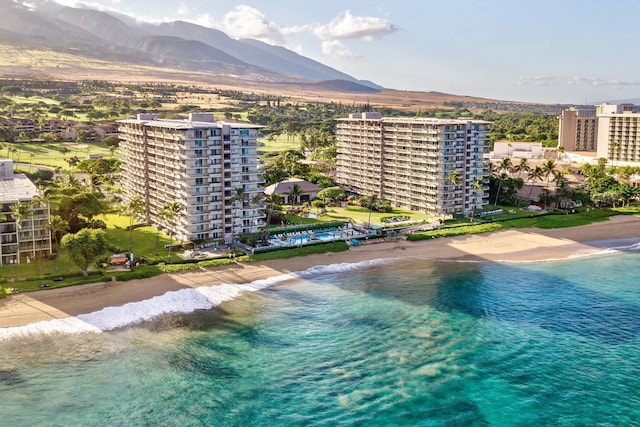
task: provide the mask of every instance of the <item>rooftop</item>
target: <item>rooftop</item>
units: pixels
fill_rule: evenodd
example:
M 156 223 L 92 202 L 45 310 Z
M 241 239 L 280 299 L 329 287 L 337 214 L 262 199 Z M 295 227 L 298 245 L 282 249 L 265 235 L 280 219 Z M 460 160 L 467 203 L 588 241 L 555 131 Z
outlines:
M 14 203 L 18 201 L 31 201 L 38 193 L 36 186 L 23 174 L 17 174 L 10 178 L 6 178 L 0 179 L 0 203 Z

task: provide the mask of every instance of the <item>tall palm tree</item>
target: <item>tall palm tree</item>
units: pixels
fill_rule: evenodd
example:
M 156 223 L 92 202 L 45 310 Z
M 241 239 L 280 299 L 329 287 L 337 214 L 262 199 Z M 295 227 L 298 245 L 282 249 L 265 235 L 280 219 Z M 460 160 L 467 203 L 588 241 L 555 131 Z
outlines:
M 183 208 L 181 204 L 176 201 L 172 201 L 174 202 L 169 202 L 162 206 L 160 213 L 161 218 L 169 224 L 169 231 L 170 239 L 168 256 L 168 260 L 170 263 L 171 259 L 172 240 L 175 228 L 175 220 L 182 216 L 182 212 Z
M 378 197 L 377 194 L 372 194 L 369 198 L 369 209 L 368 224 L 368 228 L 371 229 L 371 216 L 373 207 L 376 202 Z
M 518 174 L 517 178 L 520 178 L 523 172 L 528 173 L 530 169 L 527 158 L 523 157 L 522 157 L 517 165 L 514 166 L 514 169 Z
M 144 213 L 146 208 L 143 198 L 140 196 L 134 196 L 123 208 L 123 212 L 130 216 L 129 235 L 129 256 L 131 257 L 133 253 L 132 235 L 133 229 L 133 221 L 135 217 L 140 215 Z
M 55 268 L 56 274 L 58 271 L 58 261 L 59 245 L 58 234 L 69 230 L 69 225 L 67 221 L 63 219 L 58 215 L 50 216 L 47 226 L 47 230 L 51 232 L 53 236 L 56 249 L 56 259 Z
M 530 185 L 530 189 L 528 197 L 530 199 L 533 191 L 534 185 L 536 181 L 541 181 L 544 177 L 544 171 L 542 167 L 540 166 L 536 166 L 528 172 L 528 179 L 532 181 Z
M 462 182 L 462 178 L 460 172 L 455 170 L 450 172 L 446 179 L 447 182 L 453 186 L 453 190 L 450 190 L 447 195 L 447 202 L 453 193 L 454 198 L 456 189 Z M 455 212 L 455 200 L 454 202 L 454 214 Z
M 235 188 L 234 191 L 235 194 L 231 200 L 232 202 L 232 219 L 231 226 L 232 224 L 231 239 L 231 247 L 234 247 L 235 239 L 235 220 L 238 215 L 236 211 L 239 207 L 243 207 L 246 201 L 247 195 L 246 191 L 244 187 L 240 186 Z
M 31 204 L 27 202 L 22 202 L 18 201 L 18 202 L 11 206 L 10 209 L 12 218 L 14 219 L 16 224 L 17 243 L 18 249 L 20 246 L 20 232 L 22 229 L 26 218 L 32 215 Z M 33 256 L 35 260 L 35 245 L 32 241 L 33 247 Z M 19 262 L 19 250 L 18 252 L 18 264 Z
M 509 177 L 508 172 L 512 167 L 512 163 L 510 158 L 506 158 L 502 160 L 494 170 L 498 175 L 498 179 L 499 181 L 495 199 L 494 206 L 496 206 L 498 202 L 501 189 L 503 181 Z
M 615 141 L 610 144 L 610 155 L 613 160 L 614 160 L 614 167 L 616 167 L 618 158 L 619 158 L 619 153 L 621 149 L 621 146 L 619 142 Z
M 263 206 L 263 196 L 260 194 L 256 194 L 251 198 L 250 203 L 253 208 L 252 213 L 252 227 L 258 224 L 255 224 L 258 209 L 262 206 Z
M 546 189 L 549 190 L 549 185 L 552 177 L 554 177 L 554 172 L 556 165 L 555 161 L 552 159 L 547 159 L 543 164 L 542 169 L 543 167 L 544 174 L 547 180 Z M 545 196 L 544 207 L 546 210 L 547 206 L 547 200 L 546 196 L 549 192 L 545 192 Z
M 476 177 L 472 184 L 473 194 L 473 204 L 471 212 L 471 222 L 473 222 L 473 218 L 475 213 L 476 207 L 477 197 L 477 193 L 482 192 L 480 191 L 484 192 L 484 181 L 482 177 Z

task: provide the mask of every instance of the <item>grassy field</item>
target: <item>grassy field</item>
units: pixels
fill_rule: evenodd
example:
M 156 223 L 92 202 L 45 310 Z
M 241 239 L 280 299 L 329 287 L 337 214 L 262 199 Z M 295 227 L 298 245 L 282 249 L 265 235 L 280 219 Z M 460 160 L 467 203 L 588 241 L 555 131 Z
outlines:
M 0 151 L 0 156 L 14 160 L 15 163 L 22 163 L 28 165 L 40 165 L 54 167 L 68 168 L 69 164 L 64 160 L 76 156 L 81 160 L 86 159 L 89 154 L 101 154 L 106 158 L 110 158 L 111 154 L 108 148 L 103 144 L 99 142 L 80 144 L 66 142 L 62 143 L 19 142 L 15 143 L 5 143 L 4 147 Z M 63 147 L 69 150 L 64 156 L 59 150 Z M 17 150 L 14 154 L 10 150 L 11 146 Z
M 34 262 L 0 267 L 0 279 L 9 280 L 16 278 L 33 278 L 56 275 L 69 276 L 76 275 L 79 271 L 69 258 L 65 250 L 61 248 L 57 261 L 48 259 L 38 260 Z M 148 226 L 133 229 L 133 250 L 136 258 L 144 257 L 152 261 L 157 260 L 166 261 L 168 253 L 163 246 L 169 244 L 170 238 L 163 233 L 158 234 L 154 228 Z M 125 229 L 129 224 L 129 216 L 112 213 L 100 218 L 107 224 L 106 239 L 110 248 L 116 250 L 108 250 L 100 257 L 108 257 L 116 251 L 121 253 L 129 250 L 129 231 Z M 158 238 L 158 255 L 156 255 L 156 238 Z M 178 259 L 174 252 L 172 260 Z M 76 277 L 70 280 L 78 280 Z
M 267 153 L 279 152 L 289 150 L 299 150 L 300 148 L 301 140 L 298 135 L 291 136 L 280 134 L 275 139 L 263 138 L 259 139 L 259 142 L 266 144 L 260 150 Z
M 353 205 L 349 205 L 345 207 L 329 207 L 327 212 L 315 218 L 304 217 L 297 214 L 286 214 L 283 219 L 292 224 L 314 224 L 333 221 L 353 221 L 361 223 L 368 223 L 370 218 L 371 224 L 377 226 L 389 226 L 392 224 L 386 224 L 382 222 L 382 218 L 396 216 L 405 216 L 409 218 L 405 225 L 410 222 L 420 223 L 436 217 L 423 213 L 394 208 L 390 213 L 384 213 L 372 211 L 371 214 L 368 208 Z

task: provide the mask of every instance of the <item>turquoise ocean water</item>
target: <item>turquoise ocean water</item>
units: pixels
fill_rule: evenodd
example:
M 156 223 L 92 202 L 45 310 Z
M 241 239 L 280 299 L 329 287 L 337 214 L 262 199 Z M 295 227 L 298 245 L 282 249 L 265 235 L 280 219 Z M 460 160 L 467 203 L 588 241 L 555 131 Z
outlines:
M 107 310 L 71 320 L 0 330 L 0 426 L 306 426 L 367 425 L 468 426 L 640 426 L 640 253 L 637 241 L 614 242 L 627 250 L 569 260 L 531 263 L 437 262 L 418 260 L 383 260 L 355 265 L 335 265 L 246 285 L 179 291 L 145 302 Z

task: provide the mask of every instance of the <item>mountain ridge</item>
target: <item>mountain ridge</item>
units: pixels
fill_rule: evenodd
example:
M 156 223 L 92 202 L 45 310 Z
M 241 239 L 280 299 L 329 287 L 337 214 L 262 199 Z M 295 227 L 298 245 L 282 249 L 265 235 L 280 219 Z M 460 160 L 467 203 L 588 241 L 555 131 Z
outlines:
M 370 82 L 363 81 L 282 47 L 274 46 L 252 39 L 235 40 L 221 31 L 182 21 L 159 24 L 137 23 L 128 22 L 110 13 L 87 8 L 65 6 L 50 2 L 40 3 L 34 9 L 12 2 L 0 4 L 0 11 L 6 19 L 0 20 L 0 30 L 7 36 L 6 41 L 18 40 L 23 44 L 33 43 L 60 52 L 67 52 L 70 46 L 76 46 L 87 55 L 94 58 L 113 57 L 132 65 L 156 65 L 160 67 L 170 67 L 188 71 L 215 73 L 276 82 L 298 82 L 311 83 L 320 80 L 346 80 L 376 89 L 382 88 Z
M 411 91 L 388 89 L 367 80 L 361 80 L 280 46 L 275 46 L 253 39 L 236 40 L 221 31 L 178 20 L 162 24 L 140 23 L 127 16 L 108 13 L 92 9 L 63 6 L 49 1 L 32 10 L 16 2 L 0 2 L 0 72 L 2 76 L 12 78 L 58 79 L 68 81 L 91 80 L 107 80 L 129 82 L 150 82 L 197 85 L 244 91 L 258 91 L 308 101 L 358 103 L 370 103 L 381 107 L 392 106 L 401 109 L 416 109 L 453 105 L 496 104 L 529 104 L 525 102 L 496 100 L 437 92 Z

